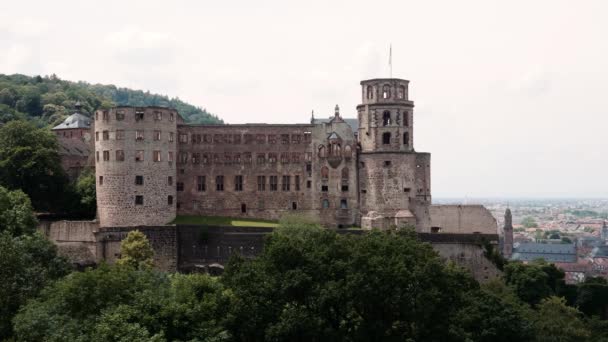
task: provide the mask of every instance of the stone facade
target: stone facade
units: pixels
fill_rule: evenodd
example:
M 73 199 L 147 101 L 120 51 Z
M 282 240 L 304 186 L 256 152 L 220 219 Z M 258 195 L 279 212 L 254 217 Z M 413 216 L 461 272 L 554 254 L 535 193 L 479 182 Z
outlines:
M 340 114 L 338 105 L 331 119 L 322 121 L 312 119 L 310 124 L 275 125 L 263 124 L 223 125 L 186 125 L 174 110 L 154 107 L 120 107 L 95 112 L 94 131 L 99 221 L 102 227 L 165 224 L 173 220 L 176 214 L 206 215 L 278 219 L 285 213 L 296 212 L 310 217 L 329 227 L 344 227 L 360 225 L 366 228 L 388 228 L 392 226 L 415 225 L 418 231 L 428 231 L 430 226 L 428 207 L 430 203 L 430 154 L 415 152 L 413 146 L 413 103 L 408 98 L 408 81 L 399 79 L 376 79 L 361 82 L 363 91 L 362 104 L 358 106 L 357 132 Z
M 176 205 L 176 169 L 175 165 L 178 115 L 176 111 L 157 107 L 138 108 L 134 107 L 118 107 L 110 110 L 100 110 L 95 113 L 94 130 L 98 219 L 102 227 L 149 225 L 163 225 L 175 219 Z

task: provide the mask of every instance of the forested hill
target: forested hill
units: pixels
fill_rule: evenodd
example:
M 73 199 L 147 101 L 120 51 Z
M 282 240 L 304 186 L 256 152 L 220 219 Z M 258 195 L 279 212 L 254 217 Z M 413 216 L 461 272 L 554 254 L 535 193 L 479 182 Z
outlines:
M 52 126 L 59 123 L 74 111 L 75 102 L 79 101 L 82 106 L 82 111 L 89 114 L 100 108 L 107 108 L 117 105 L 146 106 L 163 106 L 177 109 L 184 119 L 190 123 L 213 124 L 224 123 L 218 117 L 209 113 L 204 109 L 184 102 L 177 98 L 170 98 L 166 95 L 152 94 L 148 91 L 134 90 L 127 88 L 120 88 L 113 85 L 91 84 L 84 82 L 74 82 L 62 80 L 55 75 L 45 76 L 6 75 L 0 74 L 0 124 L 15 119 L 29 119 L 35 121 L 41 126 L 48 125 Z

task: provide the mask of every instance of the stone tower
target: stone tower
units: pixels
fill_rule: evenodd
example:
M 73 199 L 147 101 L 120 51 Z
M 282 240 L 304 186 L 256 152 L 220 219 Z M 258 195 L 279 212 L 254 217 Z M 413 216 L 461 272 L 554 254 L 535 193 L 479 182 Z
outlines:
M 413 102 L 409 100 L 408 92 L 409 80 L 389 78 L 387 79 L 373 79 L 361 81 L 362 89 L 362 104 L 358 105 L 359 137 L 360 146 L 359 163 L 360 205 L 362 226 L 368 228 L 388 228 L 392 226 L 415 225 L 417 231 L 424 232 L 430 231 L 430 222 L 429 207 L 431 202 L 430 181 L 430 153 L 416 153 L 413 144 Z
M 94 128 L 96 172 L 96 183 L 98 216 L 101 227 L 151 225 L 163 225 L 173 220 L 176 214 L 176 195 L 175 191 L 176 171 L 175 165 L 176 151 L 178 113 L 172 109 L 157 107 L 138 108 L 134 107 L 118 107 L 108 110 L 99 110 L 95 113 Z
M 606 221 L 603 221 L 602 229 L 601 230 L 600 234 L 601 238 L 605 244 L 608 239 L 608 226 L 606 225 Z
M 512 216 L 511 212 L 508 207 L 505 212 L 504 219 L 504 223 L 503 232 L 504 236 L 503 251 L 503 256 L 508 259 L 512 256 L 513 246 L 513 235 Z

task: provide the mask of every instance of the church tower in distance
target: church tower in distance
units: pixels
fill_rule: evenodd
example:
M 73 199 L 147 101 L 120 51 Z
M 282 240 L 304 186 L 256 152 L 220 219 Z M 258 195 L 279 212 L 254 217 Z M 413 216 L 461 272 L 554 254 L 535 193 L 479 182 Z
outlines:
M 363 228 L 388 228 L 392 227 L 415 226 L 417 232 L 430 232 L 430 222 L 429 207 L 431 203 L 430 176 L 430 153 L 415 153 L 413 135 L 413 104 L 408 95 L 409 81 L 401 79 L 388 78 L 386 79 L 373 79 L 361 81 L 362 89 L 362 103 L 357 106 L 359 126 L 358 138 L 360 143 L 359 164 L 359 177 L 361 224 Z

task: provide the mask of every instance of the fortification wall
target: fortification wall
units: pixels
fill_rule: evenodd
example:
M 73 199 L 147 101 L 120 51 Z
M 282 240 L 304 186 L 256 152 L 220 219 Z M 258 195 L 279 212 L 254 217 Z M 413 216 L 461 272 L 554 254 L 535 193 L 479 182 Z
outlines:
M 473 233 L 494 234 L 498 234 L 497 221 L 487 209 L 481 205 L 430 205 L 431 226 L 435 231 L 443 233 L 460 233 L 469 234 Z
M 99 261 L 97 257 L 97 244 L 95 238 L 95 233 L 99 227 L 98 221 L 71 221 L 63 220 L 54 222 L 46 221 L 41 221 L 38 228 L 48 239 L 56 244 L 59 254 L 65 257 L 72 263 L 80 267 L 89 266 L 94 264 Z

